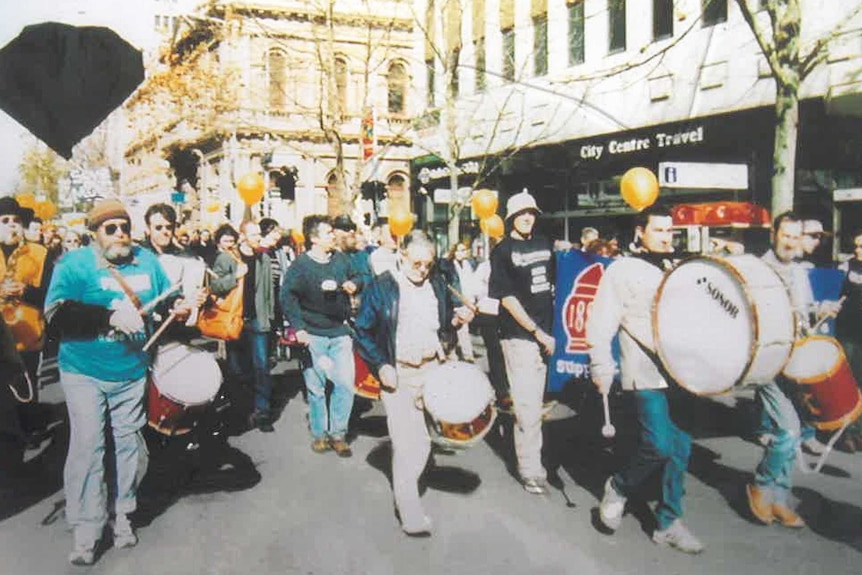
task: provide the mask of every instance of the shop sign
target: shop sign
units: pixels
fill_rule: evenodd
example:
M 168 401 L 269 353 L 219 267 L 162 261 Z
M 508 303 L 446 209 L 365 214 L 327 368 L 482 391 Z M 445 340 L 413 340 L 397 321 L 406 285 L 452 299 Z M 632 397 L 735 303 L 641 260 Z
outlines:
M 674 188 L 709 189 L 748 190 L 748 166 L 744 164 L 681 162 L 660 162 L 658 169 L 659 184 L 663 187 Z
M 662 130 L 642 136 L 628 138 L 624 137 L 618 137 L 607 141 L 586 143 L 580 147 L 580 158 L 584 160 L 592 160 L 597 161 L 609 156 L 619 156 L 641 151 L 679 147 L 684 147 L 704 142 L 705 133 L 702 125 L 693 129 L 671 132 Z
M 434 167 L 436 168 L 423 167 L 419 172 L 417 176 L 419 180 L 424 186 L 432 181 L 446 178 L 448 179 L 451 175 L 450 169 L 446 166 Z M 476 161 L 470 161 L 456 167 L 456 176 L 467 174 L 472 174 L 474 175 L 479 173 L 479 163 Z

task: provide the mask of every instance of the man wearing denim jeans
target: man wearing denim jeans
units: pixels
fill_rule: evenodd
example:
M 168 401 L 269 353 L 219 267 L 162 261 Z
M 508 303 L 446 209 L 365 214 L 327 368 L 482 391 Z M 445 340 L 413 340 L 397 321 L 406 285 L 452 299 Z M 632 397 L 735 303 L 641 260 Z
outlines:
M 110 421 L 116 467 L 116 491 L 114 505 L 113 543 L 118 548 L 134 546 L 138 541 L 128 517 L 136 508 L 136 489 L 146 467 L 146 448 L 139 430 L 145 424 L 144 397 L 149 356 L 143 349 L 147 337 L 141 308 L 169 289 L 169 280 L 155 256 L 150 251 L 131 245 L 130 216 L 118 200 L 105 200 L 96 204 L 88 216 L 88 225 L 95 234 L 95 242 L 88 248 L 70 252 L 61 259 L 52 278 L 46 299 L 46 317 L 60 335 L 59 361 L 60 379 L 69 413 L 71 432 L 69 450 L 64 471 L 64 488 L 67 518 L 74 531 L 74 547 L 68 559 L 74 564 L 85 565 L 93 563 L 95 547 L 108 520 L 109 509 L 103 462 L 106 444 L 104 430 L 106 422 Z
M 773 382 L 756 387 L 755 400 L 760 410 L 760 421 L 758 434 L 765 447 L 765 452 L 755 471 L 753 484 L 747 485 L 746 490 L 750 509 L 755 518 L 766 526 L 776 521 L 785 527 L 802 528 L 806 525 L 801 517 L 789 507 L 788 497 L 792 487 L 792 473 L 798 449 L 802 440 L 803 427 L 795 406 L 791 399 L 793 383 L 779 375 Z M 812 290 L 806 269 L 797 261 L 802 252 L 803 223 L 799 216 L 791 212 L 786 212 L 774 218 L 772 234 L 772 248 L 762 258 L 781 278 L 788 289 L 799 331 L 802 335 L 809 328 L 810 314 L 815 310 Z M 838 302 L 823 302 L 819 311 L 823 313 L 838 313 Z
M 309 422 L 312 439 L 312 450 L 320 454 L 333 448 L 340 457 L 350 457 L 352 453 L 346 440 L 349 418 L 353 407 L 355 375 L 351 330 L 347 322 L 350 315 L 350 298 L 362 288 L 361 279 L 352 275 L 349 258 L 336 250 L 333 228 L 327 216 L 312 215 L 303 219 L 303 230 L 308 250 L 296 259 L 286 272 L 281 293 L 282 309 L 290 325 L 295 329 L 298 342 L 307 346 L 308 353 L 303 361 L 303 374 L 308 394 Z M 326 381 L 331 381 L 333 386 L 327 410 Z
M 655 543 L 670 546 L 688 553 L 700 553 L 704 545 L 682 524 L 684 483 L 691 447 L 691 437 L 675 425 L 670 417 L 666 391 L 668 385 L 653 358 L 654 345 L 651 316 L 652 304 L 673 250 L 672 217 L 666 208 L 654 206 L 642 211 L 635 219 L 635 255 L 616 260 L 605 270 L 587 322 L 587 338 L 590 346 L 592 380 L 602 395 L 607 395 L 614 379 L 615 365 L 611 349 L 613 337 L 619 333 L 621 360 L 621 380 L 623 389 L 633 395 L 640 435 L 638 448 L 622 469 L 606 480 L 598 518 L 612 532 L 620 526 L 627 498 L 633 495 L 657 472 L 661 472 L 661 491 L 655 514 L 657 526 L 652 538 Z
M 272 382 L 268 363 L 269 335 L 275 312 L 271 261 L 269 256 L 261 250 L 261 233 L 259 225 L 251 220 L 241 225 L 241 239 L 237 253 L 221 251 L 214 262 L 213 271 L 216 275 L 209 287 L 216 296 L 225 296 L 242 281 L 243 285 L 243 329 L 239 340 L 228 342 L 227 349 L 231 370 L 236 376 L 243 377 L 250 373 L 254 384 L 254 407 L 249 419 L 250 426 L 266 433 L 273 432 L 271 409 Z

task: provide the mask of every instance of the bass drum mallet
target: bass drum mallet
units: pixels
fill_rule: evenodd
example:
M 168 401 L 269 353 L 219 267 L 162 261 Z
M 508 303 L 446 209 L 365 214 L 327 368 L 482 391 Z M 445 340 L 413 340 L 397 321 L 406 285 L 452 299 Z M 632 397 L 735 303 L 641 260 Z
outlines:
M 608 393 L 602 393 L 603 408 L 604 416 L 604 424 L 601 430 L 602 436 L 606 438 L 614 438 L 616 431 L 610 420 L 609 408 Z

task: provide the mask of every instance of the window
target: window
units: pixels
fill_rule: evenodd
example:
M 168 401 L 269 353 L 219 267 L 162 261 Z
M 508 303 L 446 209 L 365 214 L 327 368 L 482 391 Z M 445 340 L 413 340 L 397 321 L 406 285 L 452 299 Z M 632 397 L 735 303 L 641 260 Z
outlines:
M 406 110 L 407 75 L 406 66 L 400 62 L 394 62 L 389 66 L 388 75 L 388 111 L 392 114 L 403 114 Z
M 653 39 L 658 40 L 671 37 L 673 36 L 673 0 L 653 0 Z
M 342 57 L 336 57 L 334 63 L 334 80 L 335 88 L 334 111 L 337 117 L 343 118 L 348 111 L 348 65 L 346 59 Z
M 608 0 L 609 28 L 609 52 L 625 51 L 626 47 L 626 0 Z
M 485 43 L 484 38 L 480 38 L 475 43 L 475 92 L 483 92 L 486 87 L 486 60 Z
M 574 65 L 583 63 L 585 59 L 584 20 L 584 1 L 574 1 L 567 4 L 568 16 L 568 25 L 569 65 Z
M 534 76 L 538 77 L 546 75 L 548 71 L 548 25 L 547 14 L 542 15 L 533 19 L 534 37 L 534 44 L 533 48 L 534 54 Z
M 508 81 L 514 81 L 515 75 L 515 37 L 514 28 L 509 28 L 511 29 L 504 30 L 502 34 L 503 51 L 502 58 L 502 70 L 503 78 Z
M 268 103 L 271 108 L 279 108 L 283 107 L 286 93 L 286 55 L 281 49 L 272 49 L 267 53 L 266 70 L 268 82 Z
M 703 18 L 702 17 L 703 26 L 710 26 L 727 21 L 727 0 L 702 0 L 702 4 Z
M 436 79 L 435 62 L 433 58 L 425 61 L 427 90 L 427 106 L 430 108 L 434 108 L 436 104 Z

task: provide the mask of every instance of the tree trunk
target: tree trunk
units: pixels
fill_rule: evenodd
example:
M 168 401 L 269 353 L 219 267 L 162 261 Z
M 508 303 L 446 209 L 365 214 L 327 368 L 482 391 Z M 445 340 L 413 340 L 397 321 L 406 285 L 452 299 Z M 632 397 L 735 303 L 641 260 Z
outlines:
M 450 189 L 451 191 L 449 209 L 448 239 L 450 247 L 454 245 L 459 241 L 460 235 L 460 215 L 464 205 L 458 194 L 458 169 L 455 161 L 451 161 L 447 163 L 450 175 Z
M 794 194 L 799 112 L 798 86 L 790 84 L 783 85 L 779 84 L 776 89 L 776 123 L 773 155 L 772 194 L 771 210 L 773 217 L 794 208 Z

